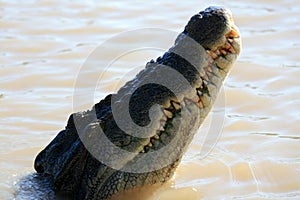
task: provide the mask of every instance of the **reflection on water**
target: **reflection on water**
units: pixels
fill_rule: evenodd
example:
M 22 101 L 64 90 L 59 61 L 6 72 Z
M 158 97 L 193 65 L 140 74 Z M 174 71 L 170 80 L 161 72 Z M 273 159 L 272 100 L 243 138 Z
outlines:
M 299 99 L 300 83 L 299 57 L 300 43 L 299 39 L 300 29 L 299 7 L 296 0 L 289 1 L 213 1 L 231 9 L 243 36 L 243 49 L 242 54 L 225 85 L 226 111 L 225 121 L 221 136 L 215 148 L 204 158 L 200 155 L 203 136 L 210 125 L 217 122 L 206 122 L 195 138 L 176 174 L 173 181 L 155 191 L 148 200 L 187 199 L 300 199 L 300 150 L 299 139 L 300 103 Z M 14 185 L 23 177 L 33 172 L 32 164 L 36 154 L 64 127 L 68 116 L 72 111 L 73 86 L 78 72 L 85 59 L 100 43 L 121 32 L 139 28 L 162 28 L 180 32 L 191 15 L 206 7 L 206 3 L 190 1 L 175 2 L 167 0 L 163 2 L 150 1 L 140 4 L 127 1 L 107 3 L 70 1 L 28 1 L 24 2 L 0 1 L 0 61 L 1 76 L 0 81 L 0 152 L 1 156 L 0 177 L 0 199 L 12 199 L 15 190 L 18 186 Z M 114 90 L 116 85 L 127 80 L 123 73 L 142 65 L 140 59 L 127 58 L 102 76 L 102 85 L 98 88 L 95 101 Z M 30 181 L 20 186 L 27 188 L 29 192 L 19 195 L 18 199 L 37 199 L 30 191 Z M 161 51 L 146 53 L 144 62 L 161 55 Z M 92 105 L 84 105 L 88 108 Z

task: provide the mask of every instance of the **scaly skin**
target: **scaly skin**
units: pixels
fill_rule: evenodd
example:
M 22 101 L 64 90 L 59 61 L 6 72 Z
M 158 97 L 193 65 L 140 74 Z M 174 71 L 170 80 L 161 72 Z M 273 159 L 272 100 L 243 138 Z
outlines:
M 119 192 L 144 186 L 165 182 L 171 178 L 193 136 L 210 110 L 215 100 L 223 82 L 240 52 L 241 44 L 238 28 L 234 24 L 230 13 L 227 9 L 210 7 L 192 17 L 183 31 L 177 38 L 173 47 L 161 57 L 156 60 L 148 62 L 145 69 L 140 72 L 133 80 L 125 84 L 116 94 L 110 95 L 95 105 L 91 110 L 80 113 L 75 113 L 70 116 L 65 130 L 61 131 L 51 143 L 36 157 L 35 168 L 38 173 L 51 177 L 57 191 L 70 192 L 75 199 L 106 199 Z M 154 128 L 150 128 L 144 138 L 132 136 L 119 127 L 113 110 L 118 108 L 130 96 L 129 107 L 130 116 L 136 125 L 143 127 L 152 124 Z M 188 83 L 191 88 L 181 88 L 177 94 L 167 89 L 160 84 L 150 83 L 149 80 L 162 80 L 168 75 L 159 70 L 175 71 L 180 73 Z M 108 147 L 99 140 L 100 128 L 108 139 L 117 147 L 131 153 L 126 156 L 121 156 L 113 152 L 107 151 Z M 119 160 L 116 168 L 102 161 L 110 158 L 114 160 Z M 150 108 L 155 105 L 159 105 L 159 109 L 149 118 Z M 91 146 L 96 148 L 96 153 L 89 151 Z M 175 80 L 166 80 L 175 84 L 181 85 Z M 102 157 L 96 157 L 99 153 Z M 121 108 L 119 112 L 124 112 Z M 172 148 L 163 148 L 168 146 Z

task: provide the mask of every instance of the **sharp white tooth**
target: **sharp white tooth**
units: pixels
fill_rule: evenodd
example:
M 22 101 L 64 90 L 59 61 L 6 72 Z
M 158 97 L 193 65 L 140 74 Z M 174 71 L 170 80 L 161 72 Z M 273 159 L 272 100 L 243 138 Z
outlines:
M 199 90 L 197 90 L 197 93 L 200 97 L 202 94 L 203 93 Z
M 227 38 L 228 42 L 232 43 L 233 41 L 233 39 L 229 38 L 228 39 Z
M 163 124 L 167 121 L 167 117 L 164 115 L 162 115 L 162 117 L 160 121 L 164 123 L 161 125 L 165 125 Z
M 192 102 L 190 99 L 185 98 L 184 100 L 186 104 L 188 104 Z
M 173 107 L 177 110 L 181 109 L 181 108 L 180 104 L 176 102 L 172 102 Z
M 143 151 L 142 149 L 141 153 L 145 153 L 144 149 Z
M 222 49 L 220 50 L 223 55 L 227 55 L 227 52 L 224 50 Z
M 151 147 L 153 146 L 152 143 L 150 143 L 146 146 Z
M 207 67 L 207 71 L 210 72 L 212 72 L 212 68 L 211 67 Z
M 152 137 L 157 140 L 158 138 L 159 140 L 159 135 L 156 134 Z
M 169 100 L 168 100 L 164 102 L 163 107 L 167 108 L 171 106 L 171 104 Z
M 204 82 L 209 80 L 208 76 L 205 74 L 206 75 L 202 77 L 204 81 Z
M 169 118 L 172 118 L 173 116 L 172 112 L 164 109 L 165 110 L 163 110 L 165 115 Z
M 162 125 L 159 129 L 159 131 L 165 131 L 164 127 Z
M 160 120 L 160 122 L 161 126 L 165 126 L 167 119 L 165 116 L 166 120 Z M 159 130 L 158 129 L 158 131 L 159 131 Z
M 199 88 L 202 84 L 202 79 L 200 77 L 195 84 L 194 86 L 195 88 Z

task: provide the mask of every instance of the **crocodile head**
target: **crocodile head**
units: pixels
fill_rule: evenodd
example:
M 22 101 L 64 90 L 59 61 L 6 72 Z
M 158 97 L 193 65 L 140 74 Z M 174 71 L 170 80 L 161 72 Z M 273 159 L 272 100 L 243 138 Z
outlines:
M 234 24 L 231 12 L 223 8 L 210 7 L 192 17 L 181 34 L 177 38 L 173 47 L 155 61 L 148 62 L 145 69 L 140 72 L 133 80 L 126 83 L 116 94 L 110 95 L 94 106 L 92 110 L 71 115 L 65 130 L 61 131 L 58 135 L 36 158 L 35 167 L 38 173 L 45 174 L 52 177 L 57 190 L 73 192 L 75 198 L 82 199 L 106 199 L 119 192 L 144 186 L 165 182 L 171 178 L 183 155 L 197 130 L 210 110 L 217 96 L 219 90 L 230 69 L 240 52 L 241 46 L 241 39 L 238 29 Z M 132 133 L 138 132 L 140 137 L 125 131 L 127 124 Z M 165 83 L 171 85 L 176 91 L 164 86 Z M 150 128 L 139 131 L 139 127 L 146 127 L 150 124 Z M 126 123 L 128 118 L 132 119 L 135 124 Z M 106 137 L 99 138 L 101 129 Z M 123 123 L 123 128 L 119 126 L 118 121 Z M 129 107 L 128 111 L 121 106 Z M 92 150 L 88 147 L 97 147 Z M 103 143 L 107 138 L 109 142 Z M 113 148 L 108 147 L 113 143 Z M 151 110 L 156 105 L 155 110 Z M 137 128 L 132 128 L 136 124 Z

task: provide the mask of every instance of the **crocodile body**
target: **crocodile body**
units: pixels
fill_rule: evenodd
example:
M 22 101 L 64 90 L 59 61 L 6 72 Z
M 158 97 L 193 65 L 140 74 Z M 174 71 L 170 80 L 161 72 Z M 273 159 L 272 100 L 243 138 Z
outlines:
M 174 45 L 161 57 L 156 60 L 148 62 L 145 68 L 132 80 L 128 82 L 115 94 L 111 94 L 93 106 L 91 110 L 72 114 L 69 118 L 67 125 L 35 159 L 35 168 L 37 172 L 51 178 L 57 191 L 63 191 L 72 194 L 74 199 L 107 199 L 119 192 L 144 186 L 168 181 L 174 173 L 185 151 L 199 127 L 209 112 L 215 100 L 223 82 L 240 52 L 240 37 L 237 27 L 233 24 L 233 20 L 230 12 L 223 8 L 210 7 L 192 17 L 181 34 L 177 38 Z M 130 118 L 141 131 L 135 127 L 127 130 L 119 126 L 119 121 L 126 118 L 127 111 L 124 106 L 128 107 Z M 173 83 L 174 89 L 170 90 L 167 86 Z M 108 144 L 112 144 L 115 148 L 110 148 Z M 108 143 L 102 142 L 108 138 Z M 120 119 L 115 118 L 119 113 Z

